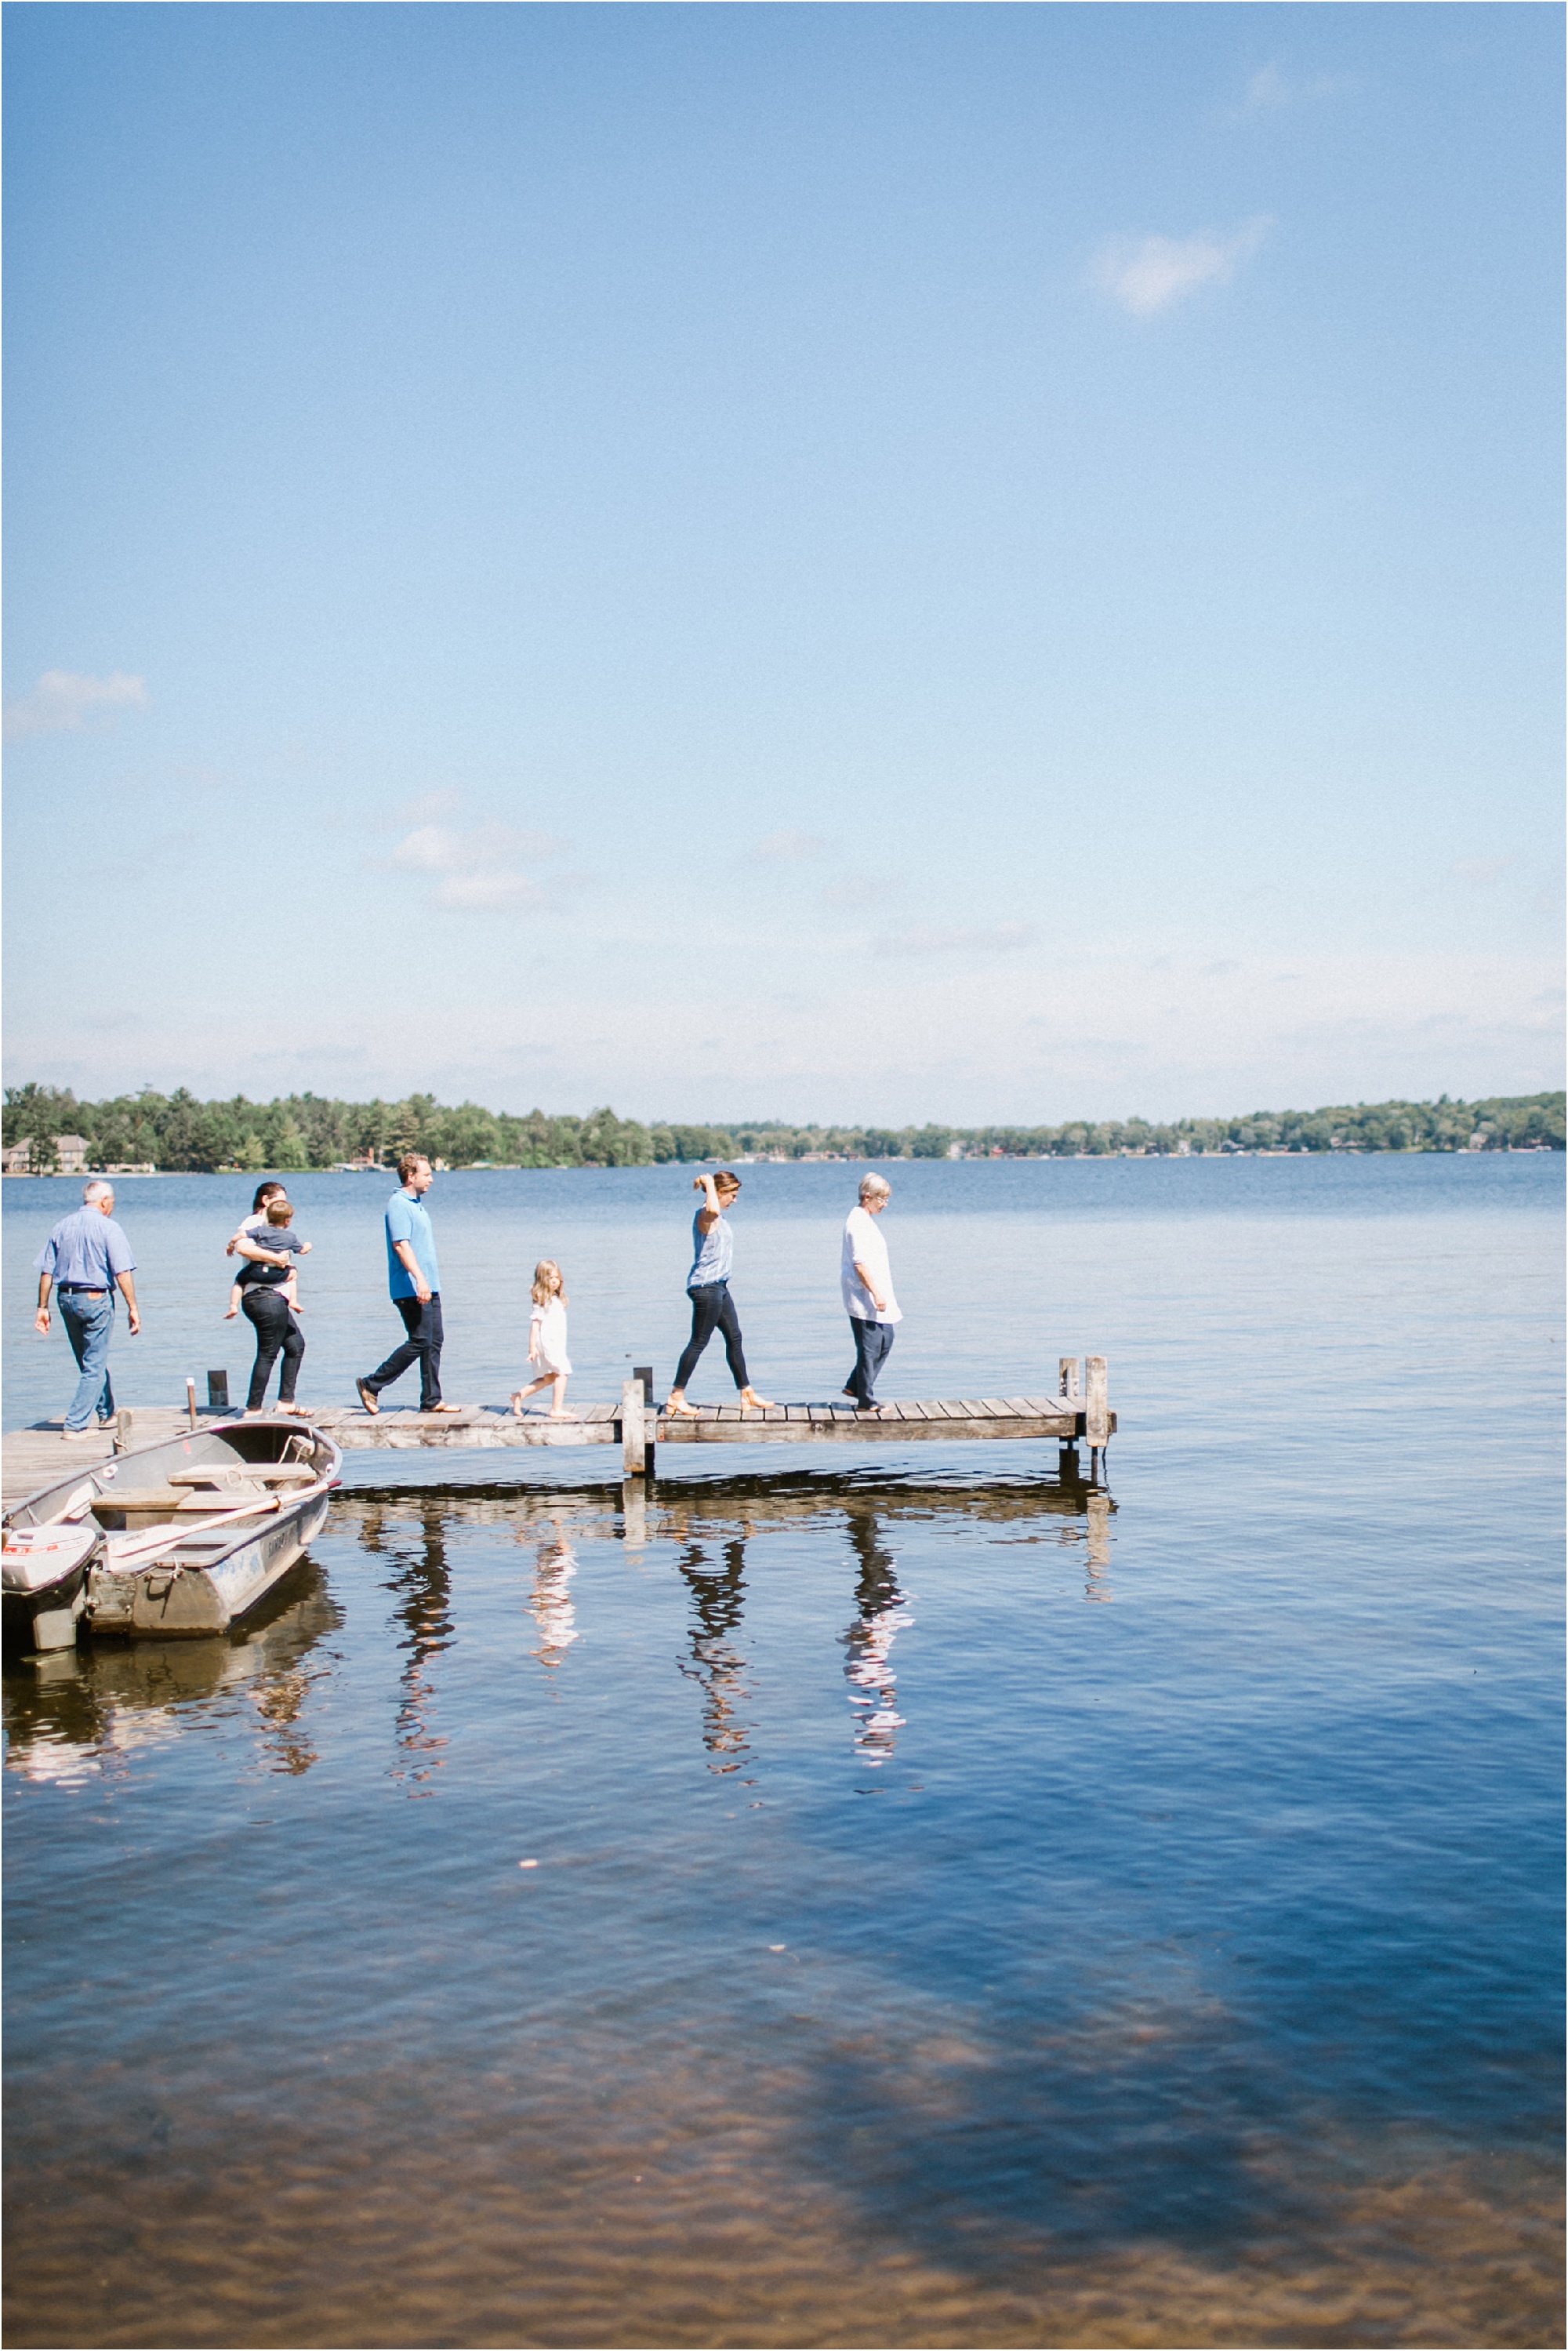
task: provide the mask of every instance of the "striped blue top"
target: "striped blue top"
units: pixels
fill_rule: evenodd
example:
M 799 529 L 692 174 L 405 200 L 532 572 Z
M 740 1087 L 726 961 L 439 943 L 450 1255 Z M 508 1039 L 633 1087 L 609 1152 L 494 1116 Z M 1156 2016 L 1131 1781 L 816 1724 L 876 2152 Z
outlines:
M 693 1226 L 695 1259 L 686 1284 L 687 1290 L 728 1281 L 733 1261 L 733 1233 L 722 1214 L 705 1236 L 700 1229 L 700 1219 L 705 1211 L 700 1209 L 695 1214 Z

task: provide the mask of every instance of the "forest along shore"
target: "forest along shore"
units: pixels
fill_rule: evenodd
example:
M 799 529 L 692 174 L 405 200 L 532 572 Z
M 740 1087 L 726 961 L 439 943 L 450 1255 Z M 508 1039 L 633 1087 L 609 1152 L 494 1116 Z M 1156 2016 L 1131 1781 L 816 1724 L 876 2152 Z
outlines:
M 148 1090 L 94 1102 L 36 1082 L 5 1090 L 5 1174 L 289 1172 L 385 1168 L 412 1148 L 449 1168 L 619 1167 L 723 1160 L 862 1160 L 1199 1155 L 1204 1154 L 1563 1150 L 1568 1143 L 1564 1092 L 1416 1102 L 1401 1101 L 1152 1123 L 1142 1118 L 1033 1126 L 794 1125 L 767 1119 L 708 1125 L 622 1119 L 608 1107 L 586 1114 L 497 1113 L 472 1102 L 444 1106 L 429 1094 L 358 1102 L 299 1093 L 257 1104 L 242 1096 L 203 1102 L 183 1087 L 168 1096 Z

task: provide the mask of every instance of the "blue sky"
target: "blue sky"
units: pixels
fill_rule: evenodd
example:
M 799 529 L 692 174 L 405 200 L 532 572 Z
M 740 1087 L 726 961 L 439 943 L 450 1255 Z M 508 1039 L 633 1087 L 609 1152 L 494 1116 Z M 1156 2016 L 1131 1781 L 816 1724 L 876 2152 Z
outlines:
M 664 1116 L 984 1120 L 1198 1112 L 1561 1083 L 1561 11 L 1542 5 L 38 5 L 6 13 L 8 1059 L 10 1081 L 402 1094 Z

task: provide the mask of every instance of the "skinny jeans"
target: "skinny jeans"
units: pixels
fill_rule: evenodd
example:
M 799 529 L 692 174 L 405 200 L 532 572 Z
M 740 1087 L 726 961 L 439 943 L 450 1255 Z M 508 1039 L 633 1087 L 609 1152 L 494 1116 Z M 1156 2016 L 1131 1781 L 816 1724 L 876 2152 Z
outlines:
M 431 1411 L 441 1402 L 440 1364 L 444 1333 L 440 1294 L 434 1291 L 425 1304 L 413 1297 L 397 1297 L 392 1301 L 404 1322 L 406 1339 L 361 1384 L 376 1395 L 417 1361 L 421 1373 L 420 1410 Z
M 696 1364 L 716 1330 L 723 1333 L 728 1365 L 737 1389 L 743 1390 L 750 1385 L 737 1314 L 726 1280 L 693 1288 L 688 1291 L 693 1311 L 692 1333 L 677 1366 L 674 1385 L 684 1393 Z
M 300 1363 L 306 1347 L 303 1334 L 278 1287 L 248 1287 L 242 1295 L 242 1311 L 256 1331 L 256 1353 L 247 1396 L 247 1409 L 259 1410 L 263 1405 L 274 1364 L 280 1351 L 284 1360 L 279 1384 L 279 1404 L 293 1402 Z

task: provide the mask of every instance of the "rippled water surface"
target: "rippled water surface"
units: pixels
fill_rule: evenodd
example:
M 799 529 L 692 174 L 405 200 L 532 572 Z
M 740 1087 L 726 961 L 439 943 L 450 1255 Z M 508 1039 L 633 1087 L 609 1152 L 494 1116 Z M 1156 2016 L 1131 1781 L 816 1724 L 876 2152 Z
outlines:
M 1558 2229 L 1560 1158 L 1490 1158 L 900 1168 L 885 1228 L 907 1317 L 885 1384 L 892 1394 L 1008 1395 L 1053 1383 L 1058 1353 L 1103 1350 L 1121 1420 L 1105 1492 L 1059 1475 L 1055 1446 L 674 1452 L 643 1517 L 604 1476 L 611 1456 L 356 1457 L 323 1538 L 256 1623 L 227 1641 L 110 1646 L 7 1668 L 8 2340 L 18 2345 L 1552 2344 L 1563 2339 Z M 455 1178 L 436 1188 L 455 1395 L 495 1401 L 516 1376 L 527 1266 L 546 1249 L 567 1264 L 580 1395 L 610 1394 L 630 1360 L 674 1363 L 689 1192 L 661 1172 Z M 749 1170 L 735 1280 L 759 1383 L 785 1396 L 830 1394 L 848 1364 L 833 1271 L 852 1170 Z M 162 1398 L 222 1355 L 222 1239 L 240 1186 L 193 1179 L 123 1186 L 120 1213 L 141 1257 L 149 1335 L 114 1359 L 126 1400 Z M 300 1177 L 311 1395 L 331 1399 L 391 1342 L 369 1186 Z M 61 1403 L 61 1353 L 27 1338 L 27 1263 L 65 1186 L 6 1186 L 10 1426 Z

